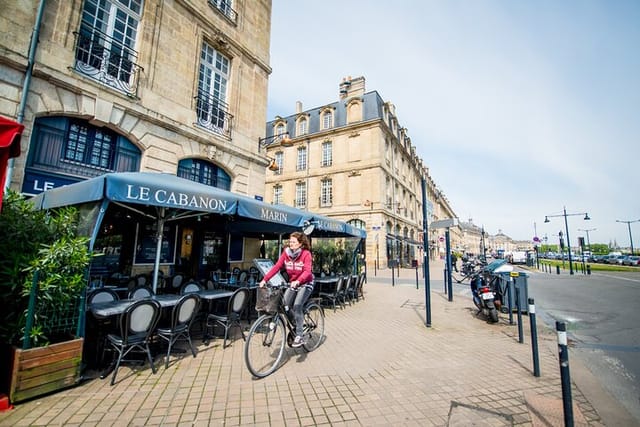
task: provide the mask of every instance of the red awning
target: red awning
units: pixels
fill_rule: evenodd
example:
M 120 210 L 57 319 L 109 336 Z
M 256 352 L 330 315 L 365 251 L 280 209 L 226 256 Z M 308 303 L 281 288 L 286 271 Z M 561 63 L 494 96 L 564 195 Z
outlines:
M 21 124 L 9 119 L 0 116 L 0 211 L 2 207 L 2 200 L 4 195 L 4 191 L 7 168 L 9 158 L 18 157 L 20 154 L 20 139 L 24 126 Z

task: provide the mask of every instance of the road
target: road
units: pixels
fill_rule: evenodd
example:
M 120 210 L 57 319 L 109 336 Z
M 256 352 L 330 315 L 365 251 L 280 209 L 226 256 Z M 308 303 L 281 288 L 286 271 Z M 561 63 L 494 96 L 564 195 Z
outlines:
M 547 273 L 533 269 L 528 269 L 528 292 L 530 298 L 534 298 L 538 318 L 554 329 L 556 320 L 566 321 L 571 343 L 569 351 L 570 358 L 578 358 L 591 372 L 605 389 L 635 417 L 640 425 L 640 272 L 593 272 L 590 276 L 578 272 L 572 276 L 565 270 L 560 275 Z M 468 286 L 457 285 L 455 290 L 466 294 Z

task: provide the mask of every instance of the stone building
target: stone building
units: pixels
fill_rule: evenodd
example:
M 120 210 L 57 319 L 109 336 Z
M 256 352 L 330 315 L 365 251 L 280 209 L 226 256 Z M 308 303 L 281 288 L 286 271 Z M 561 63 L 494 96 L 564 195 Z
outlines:
M 405 127 L 401 126 L 393 104 L 382 99 L 376 91 L 365 91 L 365 77 L 349 78 L 340 82 L 338 100 L 306 111 L 298 101 L 294 114 L 268 121 L 262 148 L 273 161 L 273 172 L 267 174 L 266 180 L 265 201 L 276 204 L 285 204 L 342 220 L 367 231 L 365 255 L 368 268 L 386 268 L 391 260 L 406 266 L 423 259 L 423 208 L 422 185 L 425 181 L 429 221 L 455 216 L 448 202 L 429 175 L 427 167 L 418 155 Z M 438 229 L 429 233 L 431 257 L 438 256 Z
M 22 153 L 10 166 L 7 186 L 30 195 L 109 172 L 132 171 L 153 171 L 174 174 L 213 186 L 252 196 L 264 194 L 266 159 L 257 155 L 257 141 L 264 129 L 268 85 L 271 0 L 211 0 L 207 1 L 111 0 L 3 1 L 0 43 L 0 114 L 23 122 Z

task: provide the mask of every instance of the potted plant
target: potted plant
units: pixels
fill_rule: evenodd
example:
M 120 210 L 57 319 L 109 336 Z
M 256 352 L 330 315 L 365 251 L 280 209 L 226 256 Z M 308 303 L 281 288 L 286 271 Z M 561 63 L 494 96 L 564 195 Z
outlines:
M 0 249 L 5 256 L 0 262 L 0 294 L 4 301 L 12 301 L 3 315 L 3 320 L 0 330 L 0 340 L 6 360 L 13 361 L 3 372 L 2 389 L 7 391 L 12 402 L 20 401 L 72 385 L 79 381 L 82 356 L 81 321 L 84 315 L 83 298 L 86 282 L 86 271 L 90 258 L 87 238 L 76 236 L 78 213 L 75 208 L 65 208 L 51 214 L 34 210 L 30 203 L 15 193 L 9 191 L 0 216 L 0 227 L 5 235 L 0 242 Z

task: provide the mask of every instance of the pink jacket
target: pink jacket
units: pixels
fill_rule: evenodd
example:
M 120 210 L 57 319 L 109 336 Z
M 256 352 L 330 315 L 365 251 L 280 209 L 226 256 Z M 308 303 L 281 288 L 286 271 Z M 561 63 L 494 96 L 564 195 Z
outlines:
M 310 251 L 304 248 L 294 262 L 287 254 L 285 249 L 275 264 L 267 273 L 264 277 L 264 280 L 267 281 L 277 273 L 284 266 L 290 281 L 300 281 L 300 286 L 307 285 L 312 285 L 314 277 L 312 271 L 312 255 Z

